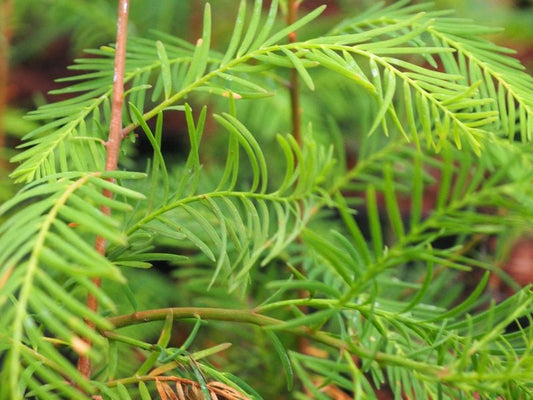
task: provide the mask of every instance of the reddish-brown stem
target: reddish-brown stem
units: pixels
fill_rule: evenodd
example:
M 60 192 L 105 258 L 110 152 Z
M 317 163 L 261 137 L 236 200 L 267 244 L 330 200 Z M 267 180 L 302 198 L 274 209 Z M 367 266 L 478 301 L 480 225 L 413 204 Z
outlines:
M 298 144 L 302 144 L 301 125 L 301 113 L 299 93 L 299 79 L 297 69 L 292 69 L 290 73 L 290 81 L 289 88 L 291 103 L 291 114 L 293 135 Z M 287 21 L 289 25 L 295 22 L 296 20 L 298 10 L 301 0 L 289 0 Z M 288 35 L 290 44 L 297 41 L 297 35 L 295 30 Z
M 122 107 L 123 103 L 125 60 L 127 37 L 127 31 L 129 8 L 129 0 L 119 0 L 116 46 L 114 68 L 113 95 L 111 109 L 111 117 L 108 140 L 106 144 L 107 149 L 105 171 L 112 171 L 116 170 L 118 163 L 119 152 L 122 139 Z M 90 378 L 91 372 L 91 366 L 90 359 L 85 356 L 80 356 L 78 363 L 78 369 L 85 377 Z M 107 246 L 106 239 L 98 235 L 95 240 L 95 248 L 100 254 L 105 255 Z M 96 297 L 89 293 L 87 300 L 87 307 L 95 313 L 98 309 L 98 303 Z M 111 211 L 109 207 L 102 206 L 101 210 L 104 215 L 111 216 Z M 101 280 L 99 277 L 92 280 L 96 286 L 101 286 Z M 104 190 L 103 193 L 107 198 L 112 198 L 112 192 Z M 94 328 L 93 323 L 87 322 L 88 326 Z
M 296 69 L 292 69 L 290 72 L 290 78 L 289 89 L 291 104 L 291 115 L 293 135 L 296 141 L 301 148 L 302 144 L 301 121 L 301 112 L 299 90 L 299 77 Z M 288 7 L 287 24 L 292 24 L 296 21 L 298 10 L 301 0 L 289 0 Z M 307 353 L 308 343 L 305 337 L 300 337 L 298 341 L 298 347 L 300 352 Z M 289 43 L 295 43 L 297 40 L 297 35 L 295 31 L 288 34 Z M 299 298 L 307 298 L 309 294 L 306 290 L 299 290 L 298 294 Z M 308 310 L 304 304 L 298 307 L 302 313 L 307 314 Z M 297 267 L 300 271 L 302 269 L 301 265 Z M 300 209 L 303 210 L 301 201 L 300 203 Z M 298 239 L 299 243 L 301 240 L 299 237 Z

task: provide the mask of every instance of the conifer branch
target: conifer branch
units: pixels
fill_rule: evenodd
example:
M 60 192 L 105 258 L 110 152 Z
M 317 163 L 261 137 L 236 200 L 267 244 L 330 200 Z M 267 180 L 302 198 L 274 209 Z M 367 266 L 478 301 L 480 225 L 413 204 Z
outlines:
M 12 176 L 28 183 L 0 209 L 0 294 L 0 343 L 0 360 L 7 360 L 0 372 L 0 398 L 150 398 L 160 387 L 159 397 L 175 397 L 170 380 L 183 386 L 177 397 L 212 398 L 209 389 L 213 382 L 227 385 L 248 398 L 276 398 L 283 393 L 295 397 L 376 397 L 384 387 L 396 398 L 517 398 L 529 395 L 533 360 L 532 330 L 533 294 L 528 287 L 502 302 L 490 302 L 489 279 L 504 251 L 492 248 L 492 240 L 505 240 L 526 230 L 533 222 L 533 157 L 529 147 L 507 137 L 531 141 L 533 80 L 503 50 L 479 37 L 488 31 L 430 7 L 402 0 L 343 21 L 329 33 L 301 42 L 295 33 L 321 15 L 323 6 L 297 19 L 300 0 L 271 0 L 266 14 L 263 0 L 240 0 L 232 36 L 224 53 L 212 45 L 211 7 L 205 8 L 201 40 L 191 43 L 164 33 L 129 39 L 125 59 L 128 0 L 120 0 L 116 51 L 104 46 L 72 67 L 85 73 L 62 80 L 73 84 L 57 93 L 81 95 L 41 107 L 28 117 L 41 123 L 22 140 L 24 148 L 12 161 L 22 163 Z M 116 170 L 122 139 L 139 127 L 153 146 L 153 158 L 146 169 L 135 153 L 121 158 L 121 166 L 139 167 L 148 173 Z M 177 155 L 162 140 L 168 113 L 184 112 L 190 149 Z M 218 355 L 232 344 L 237 353 L 261 346 L 261 381 L 242 382 L 240 360 Z M 292 119 L 292 134 L 277 136 L 278 152 L 270 146 L 270 132 L 285 130 Z M 162 280 L 150 266 L 172 268 L 172 279 Z M 303 115 L 312 122 L 318 139 L 302 131 Z M 120 288 L 126 286 L 133 311 L 125 311 Z M 228 135 L 226 153 L 218 148 L 220 132 Z M 287 383 L 287 391 L 279 385 L 280 361 Z M 126 101 L 132 117 L 120 115 Z M 151 330 L 162 324 L 156 343 Z M 217 355 L 214 368 L 203 360 Z M 230 343 L 211 344 L 222 336 Z
M 441 373 L 445 373 L 445 369 L 441 367 L 382 352 L 374 352 L 370 349 L 363 348 L 356 342 L 347 345 L 346 341 L 323 331 L 316 331 L 303 326 L 289 326 L 287 322 L 263 315 L 251 310 L 244 310 L 217 308 L 187 307 L 172 307 L 166 308 L 147 310 L 109 318 L 108 320 L 114 325 L 116 329 L 147 322 L 165 320 L 170 313 L 174 319 L 199 318 L 206 320 L 243 323 L 254 325 L 268 329 L 277 329 L 294 334 L 298 336 L 308 338 L 343 351 L 349 351 L 356 355 L 374 359 L 378 363 L 388 365 L 402 365 L 425 374 L 436 376 Z M 115 337 L 113 331 L 103 331 L 103 336 Z

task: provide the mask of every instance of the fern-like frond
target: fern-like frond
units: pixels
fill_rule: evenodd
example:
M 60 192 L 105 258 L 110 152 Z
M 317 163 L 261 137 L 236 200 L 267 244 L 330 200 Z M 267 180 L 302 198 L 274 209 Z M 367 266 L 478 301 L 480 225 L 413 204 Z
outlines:
M 71 294 L 72 287 L 94 294 L 106 307 L 114 307 L 106 295 L 90 281 L 91 277 L 103 277 L 114 280 L 123 280 L 122 275 L 115 265 L 99 253 L 88 243 L 88 239 L 98 235 L 113 243 L 125 243 L 126 237 L 120 230 L 118 222 L 105 216 L 95 205 L 103 204 L 118 212 L 128 211 L 131 207 L 122 201 L 106 199 L 101 193 L 104 188 L 120 196 L 140 199 L 142 195 L 122 187 L 107 180 L 113 178 L 135 179 L 143 175 L 127 172 L 101 173 L 77 173 L 73 172 L 49 177 L 29 185 L 1 207 L 0 212 L 5 215 L 23 203 L 29 204 L 20 212 L 15 212 L 2 226 L 0 231 L 1 273 L 3 284 L 0 288 L 0 304 L 4 307 L 7 303 L 14 302 L 10 311 L 0 316 L 3 326 L 7 327 L 9 348 L 1 350 L 8 366 L 2 373 L 2 393 L 8 397 L 21 395 L 21 382 L 35 390 L 47 382 L 61 376 L 90 392 L 91 386 L 66 359 L 65 354 L 42 336 L 40 329 L 44 329 L 56 339 L 60 347 L 69 348 L 78 354 L 96 357 L 97 353 L 81 339 L 88 338 L 97 346 L 104 346 L 105 340 L 88 327 L 85 321 L 89 321 L 100 329 L 110 329 L 110 325 L 104 318 L 86 308 L 82 302 Z M 72 386 L 66 385 L 58 390 L 68 397 L 76 390 Z M 43 386 L 38 391 L 46 393 L 57 388 Z
M 440 64 L 447 73 L 456 75 L 460 84 L 470 87 L 466 93 L 457 92 L 457 98 L 452 98 L 446 103 L 455 102 L 457 109 L 488 116 L 497 112 L 498 119 L 491 118 L 485 123 L 471 121 L 466 125 L 491 131 L 507 136 L 512 140 L 517 136 L 523 141 L 531 141 L 533 129 L 533 105 L 530 94 L 533 87 L 533 78 L 525 72 L 519 61 L 509 56 L 513 51 L 494 44 L 481 37 L 499 30 L 477 25 L 467 19 L 455 18 L 446 11 L 434 11 L 432 2 L 413 5 L 408 0 L 398 2 L 387 8 L 381 3 L 356 18 L 344 21 L 331 31 L 332 35 L 343 37 L 354 37 L 361 41 L 369 41 L 368 48 L 384 49 L 386 55 L 390 44 L 394 55 L 403 50 L 396 47 L 402 39 L 417 31 L 424 32 L 427 36 L 411 37 L 407 53 L 413 52 L 424 56 L 427 63 L 436 68 Z M 438 51 L 437 55 L 422 50 L 430 46 L 443 47 L 453 51 Z M 446 124 L 435 123 L 435 128 L 441 131 Z M 405 27 L 401 31 L 394 27 Z
M 315 213 L 315 208 L 326 191 L 322 186 L 327 182 L 333 161 L 331 148 L 327 149 L 308 138 L 301 150 L 291 136 L 277 136 L 285 159 L 285 175 L 278 187 L 268 191 L 268 170 L 265 156 L 256 140 L 243 124 L 230 114 L 222 114 L 214 117 L 229 132 L 228 153 L 225 169 L 220 172 L 218 181 L 213 188 L 202 191 L 195 185 L 187 182 L 202 180 L 196 150 L 202 134 L 198 124 L 191 120 L 189 126 L 192 151 L 185 170 L 193 174 L 182 173 L 181 179 L 171 180 L 175 182 L 175 193 L 161 200 L 163 204 L 152 212 L 141 213 L 139 219 L 130 221 L 128 232 L 131 248 L 118 248 L 110 254 L 119 263 L 133 251 L 137 258 L 142 247 L 148 252 L 156 244 L 187 249 L 194 248 L 203 254 L 205 262 L 214 266 L 210 286 L 218 279 L 229 280 L 231 289 L 245 288 L 251 269 L 256 265 L 267 265 L 298 237 Z M 245 160 L 250 167 L 249 188 L 239 182 L 243 176 Z M 139 247 L 134 244 L 136 236 L 144 245 Z M 158 177 L 151 177 L 157 183 Z

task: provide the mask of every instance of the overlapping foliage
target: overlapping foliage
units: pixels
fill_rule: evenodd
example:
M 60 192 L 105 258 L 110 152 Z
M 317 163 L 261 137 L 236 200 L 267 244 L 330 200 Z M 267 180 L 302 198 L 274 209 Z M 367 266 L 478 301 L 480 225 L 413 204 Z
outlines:
M 261 0 L 239 4 L 233 35 L 224 51 L 211 48 L 212 7 L 205 7 L 202 36 L 194 45 L 161 32 L 150 38 L 134 38 L 128 43 L 123 166 L 135 163 L 127 139 L 144 134 L 154 151 L 145 173 L 122 171 L 103 173 L 113 71 L 113 47 L 102 47 L 71 67 L 84 73 L 63 80 L 71 84 L 61 91 L 74 97 L 41 107 L 28 115 L 42 125 L 26 136 L 12 178 L 27 185 L 0 209 L 5 220 L 0 230 L 0 314 L 1 397 L 84 398 L 98 394 L 106 398 L 183 398 L 187 395 L 233 399 L 279 397 L 288 390 L 294 398 L 336 398 L 341 393 L 354 398 L 376 398 L 378 389 L 388 388 L 395 398 L 517 398 L 531 396 L 532 329 L 525 325 L 510 333 L 507 328 L 532 312 L 533 297 L 528 287 L 496 305 L 487 289 L 489 274 L 498 274 L 499 251 L 482 244 L 528 230 L 533 219 L 531 138 L 533 133 L 533 80 L 505 50 L 480 37 L 490 31 L 431 8 L 431 4 L 411 5 L 403 0 L 390 7 L 379 5 L 320 36 L 303 41 L 287 42 L 286 35 L 317 20 L 324 8 L 318 8 L 288 27 L 281 24 L 278 0 L 265 11 Z M 275 114 L 284 104 L 286 72 L 295 68 L 303 84 L 304 121 L 311 121 L 300 144 L 291 135 L 277 134 L 275 147 L 270 139 L 278 132 L 260 132 L 261 125 L 287 131 Z M 169 162 L 163 138 L 165 118 L 173 112 L 186 116 L 189 150 L 183 162 Z M 263 385 L 244 357 L 254 345 L 266 366 L 282 364 L 288 387 Z M 140 271 L 162 262 L 174 270 L 176 281 L 154 280 Z M 88 354 L 98 368 L 88 381 L 72 365 L 72 358 Z M 167 309 L 143 311 L 138 307 L 151 292 L 164 299 Z M 225 145 L 225 153 L 204 161 L 202 142 Z M 105 316 L 92 312 L 83 304 L 87 292 L 99 297 Z M 179 319 L 193 324 L 180 343 L 170 340 Z M 111 243 L 107 257 L 100 256 L 91 246 L 97 234 Z M 146 323 L 164 319 L 156 340 Z M 110 287 L 97 288 L 89 278 L 104 277 Z M 311 343 L 304 349 L 295 345 L 293 337 L 304 337 Z M 104 218 L 98 208 L 102 205 L 112 208 L 112 218 Z M 123 304 L 118 293 L 126 293 L 136 313 Z M 357 162 L 345 160 L 353 141 Z M 328 116 L 345 109 L 342 124 Z M 114 192 L 114 201 L 101 196 L 102 188 Z M 229 344 L 231 340 L 238 360 L 227 356 Z M 205 137 L 206 126 L 222 140 Z M 279 379 L 279 368 L 274 368 L 268 380 Z M 234 325 L 250 325 L 255 335 Z M 136 331 L 121 328 L 140 323 Z

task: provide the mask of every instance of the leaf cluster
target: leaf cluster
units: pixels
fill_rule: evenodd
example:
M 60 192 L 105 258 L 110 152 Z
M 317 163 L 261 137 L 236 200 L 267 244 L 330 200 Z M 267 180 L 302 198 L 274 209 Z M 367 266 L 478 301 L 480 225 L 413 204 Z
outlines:
M 240 1 L 230 41 L 224 50 L 213 48 L 211 5 L 204 7 L 202 35 L 194 44 L 163 32 L 131 39 L 128 44 L 122 159 L 120 171 L 103 172 L 113 77 L 113 47 L 102 47 L 71 66 L 81 74 L 61 80 L 69 85 L 57 92 L 72 97 L 39 108 L 27 116 L 40 126 L 28 134 L 13 161 L 19 164 L 11 177 L 25 186 L 0 208 L 4 220 L 0 231 L 0 355 L 5 365 L 0 376 L 0 398 L 85 399 L 94 394 L 107 398 L 279 398 L 285 393 L 297 398 L 377 398 L 379 390 L 389 390 L 395 398 L 525 398 L 531 395 L 532 329 L 529 325 L 533 296 L 527 287 L 502 302 L 491 299 L 490 275 L 507 279 L 498 266 L 502 251 L 487 244 L 529 231 L 533 219 L 532 184 L 533 80 L 506 50 L 482 38 L 490 30 L 432 8 L 431 3 L 378 5 L 316 37 L 290 43 L 286 36 L 315 22 L 325 7 L 315 9 L 288 27 L 281 24 L 285 2 Z M 295 70 L 304 86 L 301 92 L 305 133 L 301 144 L 287 131 L 286 118 L 275 116 L 286 100 L 287 71 Z M 165 120 L 177 114 L 185 120 L 188 147 L 184 159 L 173 160 L 165 143 Z M 75 369 L 72 359 L 88 355 L 97 368 L 88 380 Z M 150 158 L 139 163 L 131 142 L 141 135 L 151 146 Z M 100 301 L 102 313 L 91 312 L 83 302 L 89 292 Z M 97 235 L 110 243 L 104 257 L 92 245 Z M 279 380 L 281 364 L 287 388 L 264 383 Z M 94 276 L 107 282 L 101 289 L 92 282 Z M 259 360 L 244 360 L 251 347 Z M 112 209 L 112 217 L 103 217 L 101 206 Z M 216 157 L 207 157 L 209 145 L 216 146 Z M 114 193 L 113 200 L 102 195 L 102 189 Z M 165 267 L 166 279 L 157 277 Z

